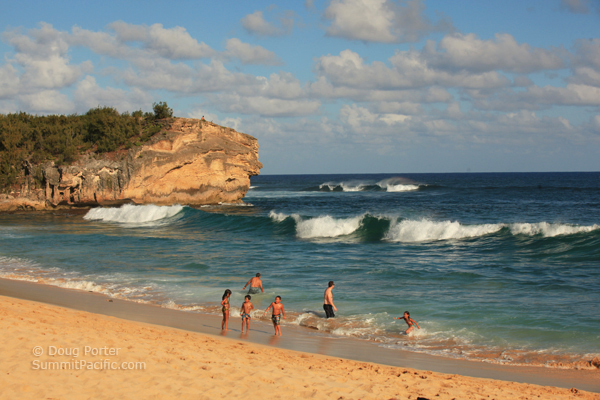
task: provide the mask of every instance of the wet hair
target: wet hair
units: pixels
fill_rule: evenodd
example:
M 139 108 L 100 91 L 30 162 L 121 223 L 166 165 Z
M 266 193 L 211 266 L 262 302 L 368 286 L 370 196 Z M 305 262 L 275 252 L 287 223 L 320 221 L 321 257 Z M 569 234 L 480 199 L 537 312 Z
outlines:
M 251 296 L 250 295 L 246 295 L 245 298 L 248 298 L 246 299 L 251 300 Z
M 281 296 L 276 296 L 276 300 L 278 297 L 281 301 Z
M 230 296 L 232 293 L 230 289 L 226 289 L 223 295 L 222 300 L 223 300 L 227 297 L 228 293 Z
M 256 277 L 260 277 L 262 275 L 260 273 L 256 273 Z
M 408 315 L 410 318 L 410 312 L 408 311 L 403 312 Z
M 334 281 L 329 281 L 328 286 L 329 287 L 335 286 L 334 285 Z

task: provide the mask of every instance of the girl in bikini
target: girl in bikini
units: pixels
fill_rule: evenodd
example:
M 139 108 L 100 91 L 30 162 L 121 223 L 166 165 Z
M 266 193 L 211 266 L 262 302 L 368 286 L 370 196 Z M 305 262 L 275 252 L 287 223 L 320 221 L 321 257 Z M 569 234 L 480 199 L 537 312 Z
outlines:
M 229 300 L 231 294 L 232 294 L 231 290 L 227 289 L 224 293 L 222 299 L 221 305 L 222 305 L 223 318 L 222 325 L 222 330 L 227 330 L 229 317 L 229 307 L 230 309 Z
M 410 313 L 406 310 L 403 317 L 394 317 L 394 319 L 398 319 L 405 320 L 408 326 L 408 329 L 404 332 L 407 334 L 411 332 L 414 328 L 415 325 L 418 329 L 420 329 L 419 325 L 411 318 L 410 317 Z

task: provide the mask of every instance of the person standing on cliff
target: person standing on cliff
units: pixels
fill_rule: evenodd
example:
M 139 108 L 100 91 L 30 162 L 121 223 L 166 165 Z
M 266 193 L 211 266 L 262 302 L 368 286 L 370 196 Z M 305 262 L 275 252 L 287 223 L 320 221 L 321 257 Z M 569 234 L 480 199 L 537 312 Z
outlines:
M 325 311 L 326 315 L 326 318 L 330 318 L 335 317 L 334 311 L 338 312 L 337 311 L 337 309 L 333 302 L 333 298 L 332 291 L 335 286 L 334 282 L 333 281 L 329 281 L 328 287 L 325 291 L 324 296 L 324 303 L 323 307 Z
M 262 282 L 260 278 L 262 274 L 258 273 L 257 272 L 256 276 L 250 279 L 243 288 L 244 290 L 250 284 L 250 288 L 248 294 L 255 294 L 259 293 L 259 288 L 262 293 L 264 293 Z

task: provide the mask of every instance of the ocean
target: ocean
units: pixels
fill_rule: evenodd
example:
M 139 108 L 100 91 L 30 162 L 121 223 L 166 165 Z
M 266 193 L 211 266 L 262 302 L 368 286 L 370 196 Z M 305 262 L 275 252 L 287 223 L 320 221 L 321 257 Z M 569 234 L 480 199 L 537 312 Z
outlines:
M 442 356 L 507 364 L 520 364 L 580 368 L 600 353 L 600 172 L 578 173 L 535 173 L 268 175 L 253 177 L 244 205 L 224 204 L 204 207 L 136 205 L 78 211 L 33 212 L 0 215 L 0 276 L 104 293 L 115 298 L 151 303 L 194 313 L 219 313 L 223 290 L 232 289 L 232 310 L 237 311 L 246 293 L 241 287 L 260 271 L 266 293 L 252 296 L 257 318 L 278 294 L 288 315 L 283 325 L 303 325 L 308 335 L 348 336 L 371 341 L 380 346 Z M 335 281 L 334 301 L 338 309 L 335 319 L 324 319 L 323 294 L 329 280 Z M 393 320 L 407 310 L 422 328 L 406 335 L 406 322 Z M 231 312 L 234 323 L 239 313 Z

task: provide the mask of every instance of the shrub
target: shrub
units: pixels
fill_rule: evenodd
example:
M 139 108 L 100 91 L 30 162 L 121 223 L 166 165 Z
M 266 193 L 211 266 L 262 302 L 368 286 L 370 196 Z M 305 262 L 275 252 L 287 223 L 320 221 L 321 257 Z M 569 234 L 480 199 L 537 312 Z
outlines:
M 173 109 L 169 108 L 166 102 L 161 102 L 157 103 L 153 103 L 154 117 L 156 119 L 160 119 L 171 118 L 173 115 Z

